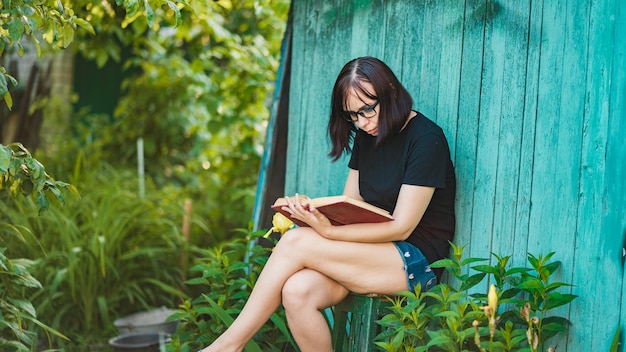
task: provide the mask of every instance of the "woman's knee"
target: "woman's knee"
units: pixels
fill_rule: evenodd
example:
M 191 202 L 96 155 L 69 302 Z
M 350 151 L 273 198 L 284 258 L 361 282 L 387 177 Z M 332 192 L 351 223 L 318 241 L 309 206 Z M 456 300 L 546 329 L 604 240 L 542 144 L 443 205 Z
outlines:
M 283 305 L 286 310 L 297 310 L 306 305 L 311 305 L 311 296 L 314 291 L 314 287 L 311 286 L 311 281 L 306 278 L 306 273 L 298 272 L 290 277 L 283 286 L 282 291 L 282 301 Z
M 309 252 L 314 244 L 315 240 L 320 238 L 319 234 L 309 228 L 297 228 L 289 231 L 284 234 L 275 246 L 274 251 L 286 251 L 289 253 L 298 253 L 298 255 L 303 255 Z

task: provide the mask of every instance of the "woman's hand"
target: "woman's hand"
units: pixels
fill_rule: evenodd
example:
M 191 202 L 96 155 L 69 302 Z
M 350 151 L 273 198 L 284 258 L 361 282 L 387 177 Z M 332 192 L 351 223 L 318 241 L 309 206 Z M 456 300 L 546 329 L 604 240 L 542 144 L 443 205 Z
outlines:
M 311 205 L 307 204 L 303 205 L 300 201 L 299 196 L 296 192 L 293 202 L 291 197 L 286 197 L 288 205 L 283 207 L 282 209 L 288 211 L 293 218 L 305 222 L 317 232 L 324 237 L 329 238 L 330 232 L 333 226 L 325 215 L 324 215 Z

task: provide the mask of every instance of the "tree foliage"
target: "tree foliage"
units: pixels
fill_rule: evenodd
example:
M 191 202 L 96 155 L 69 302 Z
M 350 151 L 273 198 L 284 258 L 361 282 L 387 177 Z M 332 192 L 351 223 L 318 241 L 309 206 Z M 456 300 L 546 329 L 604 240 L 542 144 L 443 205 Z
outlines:
M 72 32 L 70 48 L 101 67 L 112 61 L 124 66 L 122 94 L 113 116 L 90 115 L 89 111 L 74 112 L 72 117 L 46 115 L 46 120 L 58 126 L 46 129 L 47 155 L 39 158 L 61 178 L 72 172 L 75 158 L 86 157 L 93 160 L 95 155 L 115 167 L 134 168 L 136 163 L 136 144 L 138 137 L 144 140 L 146 173 L 159 186 L 172 185 L 183 187 L 188 196 L 204 207 L 203 211 L 223 233 L 249 220 L 276 70 L 290 1 L 250 0 L 190 1 L 132 0 L 102 1 L 80 0 L 58 2 L 22 0 L 1 3 L 0 15 L 4 21 L 0 33 L 3 52 L 24 50 L 22 43 L 28 37 L 37 43 L 37 51 L 41 50 L 40 41 L 49 49 L 63 48 L 70 41 L 62 36 Z M 0 93 L 10 107 L 9 86 L 16 81 L 4 73 L 0 78 Z M 23 32 L 15 29 L 11 26 L 26 28 Z M 56 137 L 52 130 L 60 131 Z
M 145 1 L 129 0 L 115 0 L 115 4 L 108 1 L 67 1 L 13 0 L 0 2 L 0 18 L 2 25 L 0 29 L 0 56 L 7 50 L 16 50 L 20 56 L 24 54 L 23 38 L 27 37 L 33 42 L 38 54 L 42 52 L 42 42 L 46 44 L 48 49 L 66 48 L 74 41 L 75 37 L 83 35 L 79 29 L 89 35 L 96 35 L 96 27 L 91 23 L 102 24 L 96 20 L 108 17 L 116 13 L 116 8 L 123 12 L 123 23 L 127 25 L 142 17 L 149 24 L 153 24 L 156 20 L 155 11 L 162 7 L 167 7 L 174 16 L 176 22 L 181 22 L 180 7 L 184 6 L 185 0 L 149 0 Z M 8 90 L 8 83 L 17 84 L 14 78 L 7 74 L 5 68 L 0 66 L 0 97 L 4 97 L 6 104 L 11 108 L 12 100 Z

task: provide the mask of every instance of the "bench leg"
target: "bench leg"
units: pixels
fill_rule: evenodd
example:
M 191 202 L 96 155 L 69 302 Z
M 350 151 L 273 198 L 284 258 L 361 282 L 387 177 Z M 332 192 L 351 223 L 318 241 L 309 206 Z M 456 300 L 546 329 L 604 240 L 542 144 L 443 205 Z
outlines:
M 358 352 L 375 351 L 374 339 L 380 331 L 379 326 L 376 322 L 381 316 L 382 311 L 387 302 L 382 298 L 353 294 L 351 293 L 341 302 L 336 306 L 333 314 L 334 324 L 332 331 L 332 339 L 335 352 Z

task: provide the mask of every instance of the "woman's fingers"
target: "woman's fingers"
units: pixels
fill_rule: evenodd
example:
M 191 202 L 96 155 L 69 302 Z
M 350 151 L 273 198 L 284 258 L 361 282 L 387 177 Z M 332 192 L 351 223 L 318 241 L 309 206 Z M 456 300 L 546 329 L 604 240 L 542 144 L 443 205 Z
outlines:
M 301 203 L 300 200 L 299 195 L 300 194 L 296 193 L 295 197 L 285 197 L 288 205 L 286 209 L 283 207 L 286 211 L 290 212 L 291 215 L 297 218 L 303 219 L 309 212 Z

